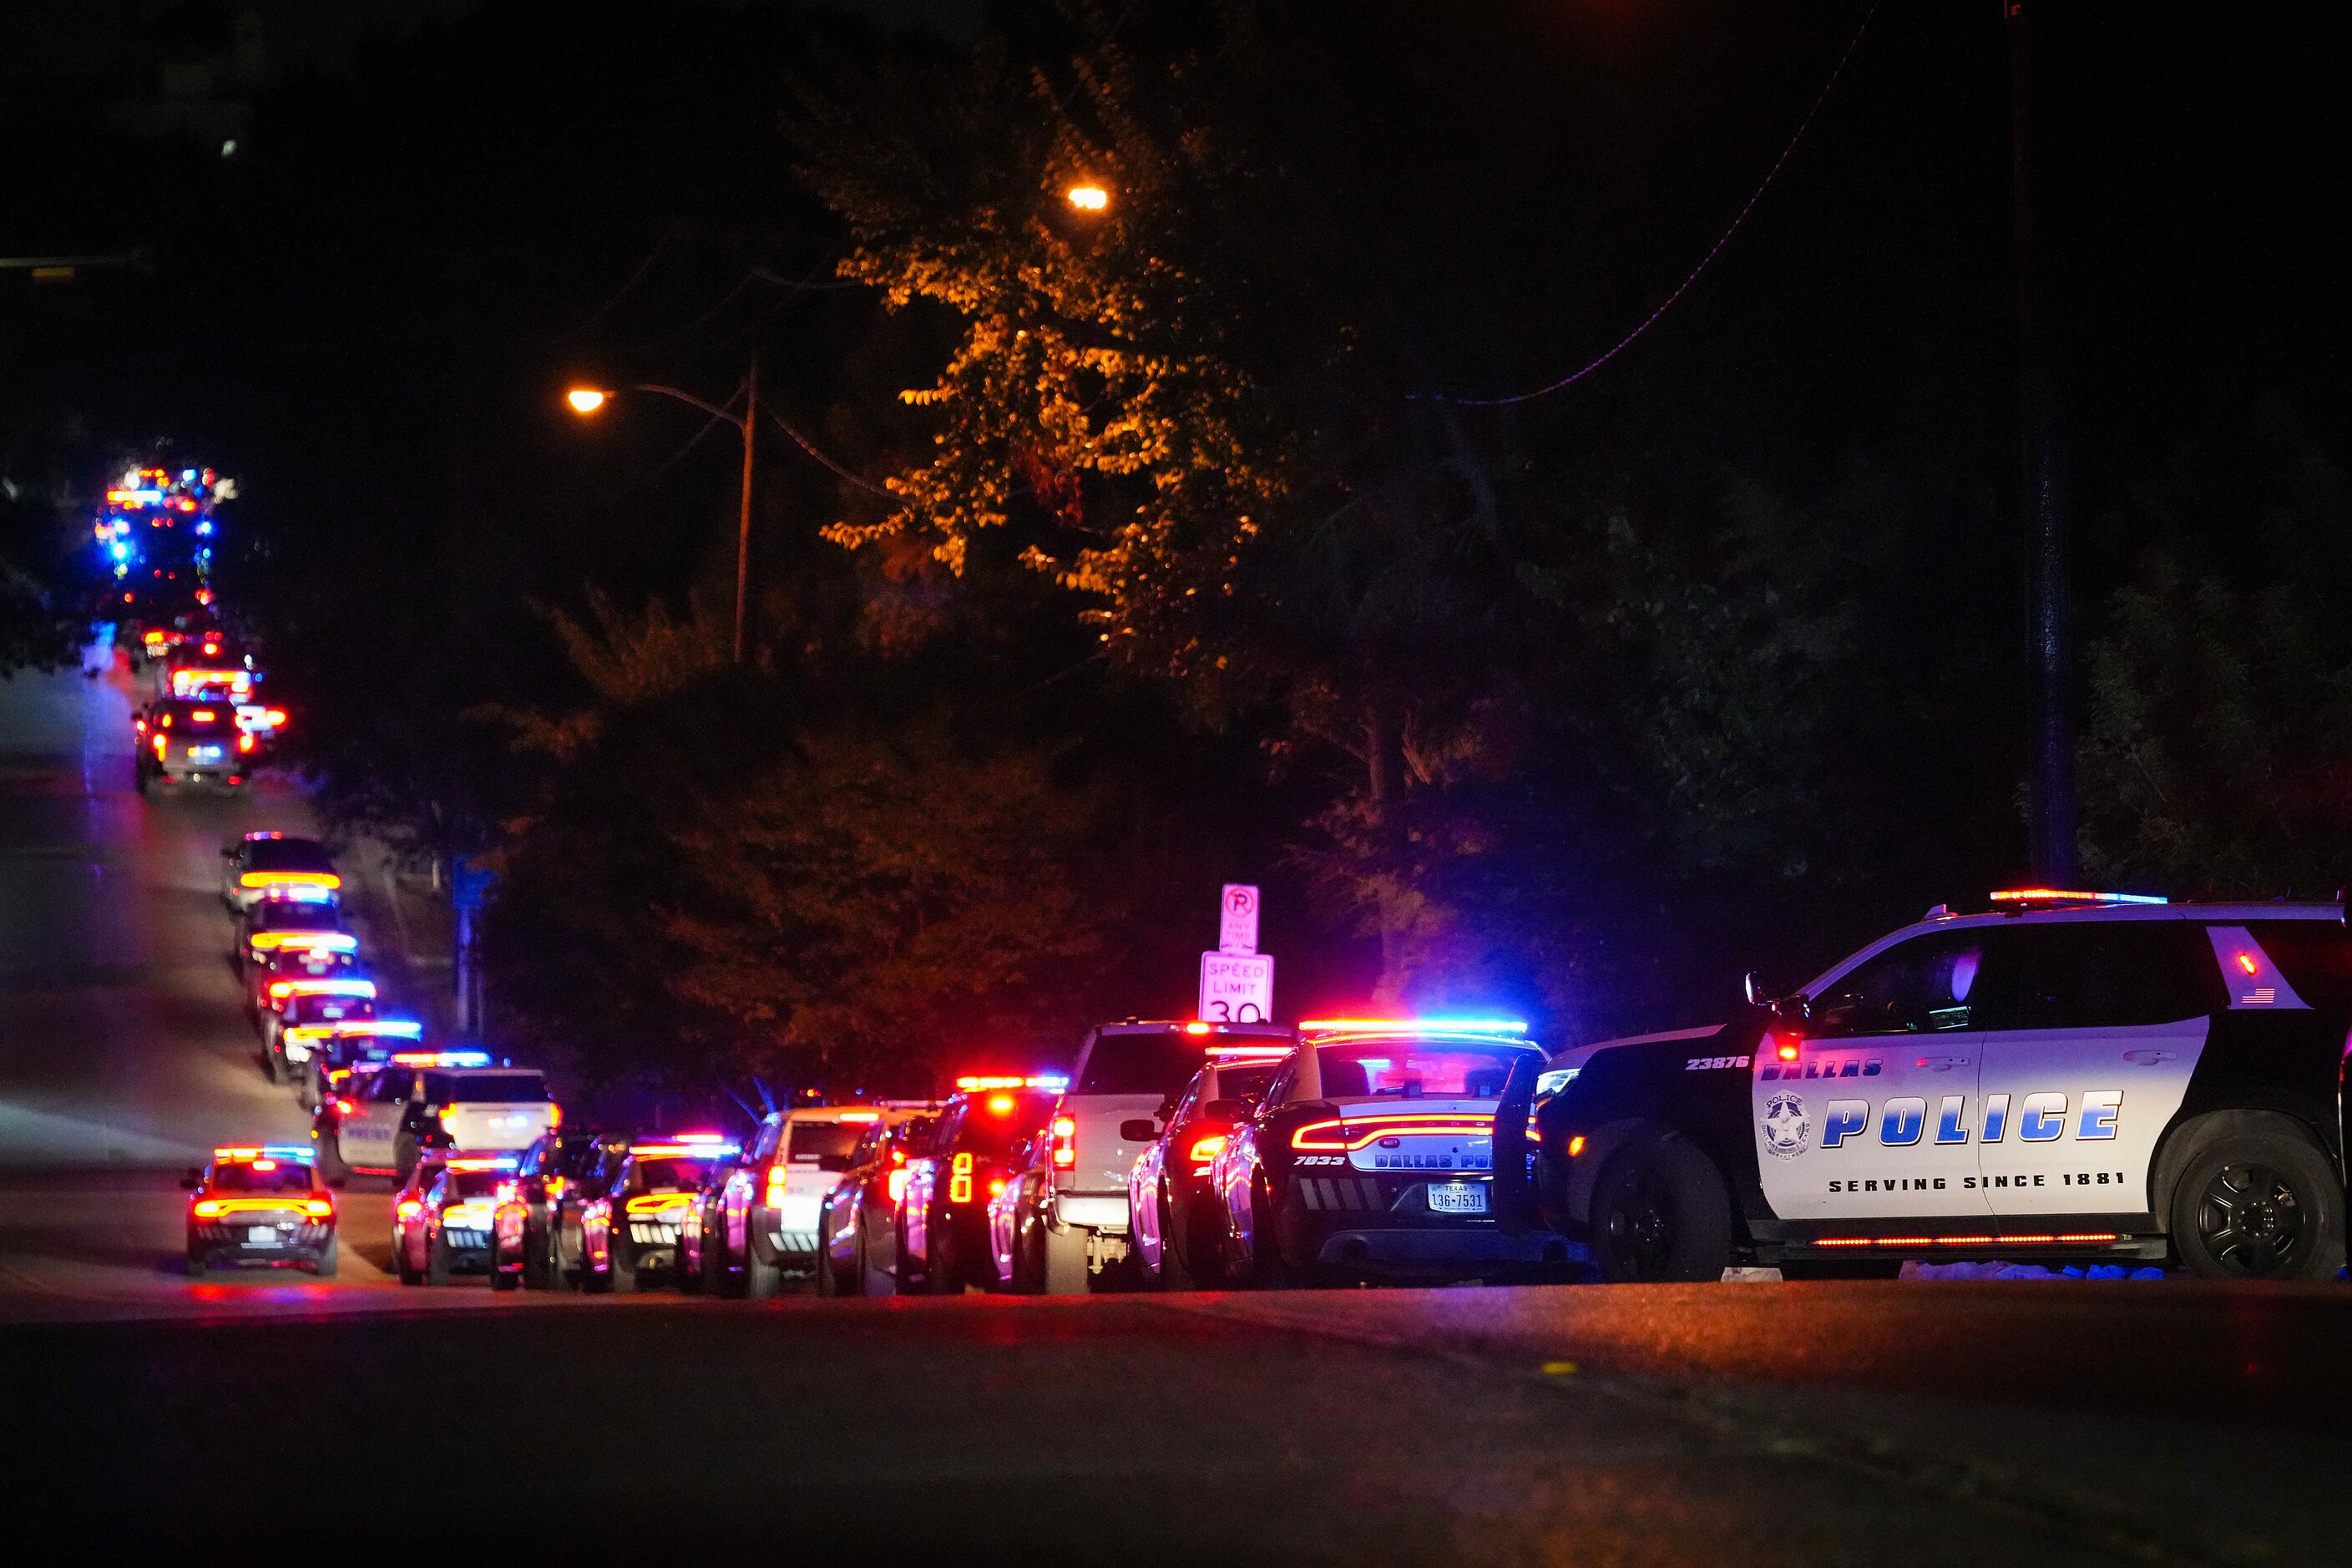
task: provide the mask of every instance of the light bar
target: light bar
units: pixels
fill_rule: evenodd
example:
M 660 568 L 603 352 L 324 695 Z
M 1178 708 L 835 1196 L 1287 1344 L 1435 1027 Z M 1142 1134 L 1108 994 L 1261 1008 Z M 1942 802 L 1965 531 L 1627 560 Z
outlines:
M 677 1141 L 632 1145 L 629 1151 L 630 1156 L 639 1158 L 708 1158 L 719 1157 L 740 1152 L 740 1145 L 730 1142 L 692 1142 Z
M 869 1123 L 880 1121 L 880 1112 L 873 1110 L 848 1110 L 842 1113 L 835 1119 L 843 1122 Z
M 450 1050 L 394 1053 L 390 1059 L 396 1065 L 431 1067 L 488 1067 L 491 1059 L 488 1052 L 477 1050 Z
M 2105 905 L 2161 906 L 2169 902 L 2164 896 L 2107 891 L 2066 890 L 2043 888 L 2027 888 L 1992 891 L 1989 898 L 1995 902 L 2078 902 Z
M 1287 1041 L 1269 1041 L 1259 1045 L 1225 1045 L 1208 1047 L 1205 1052 L 1206 1057 L 1220 1059 L 1244 1058 L 1272 1060 L 1289 1054 L 1293 1047 Z
M 422 1025 L 416 1022 L 403 1020 L 348 1020 L 317 1026 L 340 1037 L 364 1037 L 381 1036 L 396 1036 L 410 1038 L 421 1037 Z
M 239 879 L 241 887 L 251 888 L 299 885 L 330 888 L 340 888 L 341 878 L 337 873 L 291 870 L 257 870 L 242 873 Z
M 1019 1089 L 1066 1089 L 1069 1083 L 1066 1074 L 1038 1074 L 1026 1076 L 993 1075 L 964 1075 L 956 1079 L 956 1088 L 961 1091 Z
M 271 995 L 278 997 L 292 995 L 348 995 L 373 999 L 376 994 L 375 983 L 372 980 L 355 979 L 294 979 L 273 982 L 269 988 Z
M 266 1145 L 262 1146 L 231 1146 L 215 1148 L 212 1154 L 215 1161 L 243 1163 L 259 1159 L 286 1160 L 308 1163 L 312 1157 L 310 1148 L 301 1145 Z
M 520 1157 L 513 1154 L 492 1156 L 464 1156 L 449 1158 L 445 1163 L 446 1168 L 457 1171 L 509 1170 L 516 1168 Z
M 1305 1021 L 1299 1026 L 1304 1033 L 1432 1033 L 1492 1035 L 1525 1035 L 1528 1026 L 1521 1020 L 1433 1018 L 1339 1018 Z

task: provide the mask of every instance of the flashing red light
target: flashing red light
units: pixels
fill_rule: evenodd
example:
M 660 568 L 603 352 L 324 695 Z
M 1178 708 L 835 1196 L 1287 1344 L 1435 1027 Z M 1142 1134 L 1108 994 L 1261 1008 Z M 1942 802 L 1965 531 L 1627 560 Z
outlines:
M 237 748 L 241 753 L 249 753 L 254 750 L 256 742 L 253 735 L 249 733 L 243 733 L 238 736 Z
M 1203 1022 L 1193 1022 L 1184 1025 L 1184 1033 L 1192 1036 L 1205 1036 L 1213 1032 L 1213 1026 Z
M 986 1108 L 991 1113 L 1000 1116 L 1011 1114 L 1015 1103 L 1010 1095 L 997 1094 L 990 1097 L 986 1102 Z
M 879 1111 L 865 1110 L 846 1110 L 840 1113 L 837 1120 L 844 1122 L 859 1123 L 871 1123 L 881 1120 Z
M 215 721 L 217 715 L 215 710 L 200 709 L 193 711 L 191 716 L 193 721 L 203 723 Z
M 1784 1042 L 1777 1044 L 1776 1053 L 1780 1059 L 1785 1061 L 1793 1061 L 1798 1059 L 1800 1055 L 1800 1047 L 1795 1042 Z
M 160 761 L 164 756 L 168 739 L 159 732 L 152 737 L 152 744 L 155 754 Z M 170 722 L 167 715 L 165 722 Z
M 333 1214 L 333 1205 L 331 1200 L 323 1199 L 310 1199 L 304 1202 L 303 1209 L 306 1214 L 314 1217 L 328 1217 Z
M 419 1199 L 411 1198 L 402 1200 L 397 1206 L 397 1212 L 400 1217 L 404 1218 L 412 1217 L 422 1211 L 423 1205 Z
M 2244 973 L 2251 977 L 2259 973 L 2259 964 L 2251 953 L 2242 952 L 2235 954 L 2235 961 Z
M 989 1194 L 992 1198 L 999 1196 L 1003 1194 L 1006 1184 L 1003 1178 L 992 1178 L 989 1184 Z
M 1294 1131 L 1290 1144 L 1296 1152 L 1347 1152 L 1365 1148 L 1384 1136 L 1418 1135 L 1486 1137 L 1492 1133 L 1492 1116 L 1449 1112 L 1396 1112 L 1353 1119 L 1328 1119 L 1306 1123 Z
M 1071 1117 L 1055 1117 L 1051 1124 L 1051 1163 L 1055 1170 L 1074 1170 L 1076 1163 L 1075 1142 L 1075 1121 Z
M 903 1204 L 910 1173 L 908 1169 L 902 1167 L 888 1172 L 886 1180 L 888 1200 L 894 1206 Z
M 257 1171 L 275 1171 L 278 1167 L 278 1162 L 273 1159 L 263 1158 L 254 1160 L 251 1163 L 251 1168 Z

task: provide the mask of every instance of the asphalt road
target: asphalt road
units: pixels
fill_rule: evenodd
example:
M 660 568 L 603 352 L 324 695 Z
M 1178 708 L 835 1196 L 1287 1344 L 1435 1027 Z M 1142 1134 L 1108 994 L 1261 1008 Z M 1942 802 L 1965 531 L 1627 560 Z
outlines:
M 2228 1289 L 2174 1283 L 1913 1283 L 1374 1291 L 1030 1300 L 727 1302 L 492 1296 L 477 1282 L 430 1292 L 385 1281 L 382 1194 L 346 1194 L 344 1273 L 329 1284 L 280 1277 L 191 1286 L 180 1277 L 180 1169 L 215 1142 L 302 1135 L 291 1096 L 262 1080 L 228 963 L 215 852 L 241 829 L 303 822 L 292 791 L 142 801 L 132 792 L 121 676 L 0 682 L 0 1386 L 17 1435 L 11 1495 L 42 1501 L 88 1542 L 126 1534 L 201 1547 L 331 1542 L 341 1551 L 497 1547 L 601 1559 L 679 1549 L 751 1550 L 786 1561 L 1858 1563 L 2351 1562 L 2352 1289 Z

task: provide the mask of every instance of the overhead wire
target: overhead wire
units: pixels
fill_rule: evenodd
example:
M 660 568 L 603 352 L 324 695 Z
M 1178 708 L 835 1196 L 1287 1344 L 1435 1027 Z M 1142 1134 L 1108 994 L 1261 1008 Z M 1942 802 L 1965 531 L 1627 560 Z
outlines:
M 1719 236 L 1664 299 L 1630 331 L 1597 356 L 1558 379 L 1531 391 L 1502 396 L 1476 398 L 1438 394 L 1433 400 L 1476 408 L 1523 404 L 1566 389 L 1603 367 L 1649 331 L 1676 304 L 1732 239 L 1778 179 L 1828 100 L 1867 33 L 1881 1 L 1874 0 L 1815 100 L 1760 182 Z
M 772 407 L 766 411 L 772 422 L 813 458 L 842 479 L 872 493 L 895 500 L 896 497 L 887 489 L 869 481 L 842 465 L 823 451 L 774 412 Z

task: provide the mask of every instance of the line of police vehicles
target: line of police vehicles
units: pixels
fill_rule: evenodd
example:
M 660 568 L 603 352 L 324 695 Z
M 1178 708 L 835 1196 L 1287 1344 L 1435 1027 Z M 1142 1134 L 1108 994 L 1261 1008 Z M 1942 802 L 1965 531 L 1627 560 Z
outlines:
M 328 1184 L 363 1171 L 398 1181 L 393 1249 L 403 1279 L 427 1284 L 483 1271 L 497 1289 L 771 1295 L 803 1276 L 825 1296 L 1302 1286 L 1347 1281 L 1716 1279 L 1732 1268 L 1779 1268 L 1786 1277 L 1894 1274 L 1906 1259 L 2023 1261 L 2284 1280 L 2333 1279 L 2345 1265 L 2345 1071 L 2352 1019 L 2352 940 L 2340 904 L 2172 904 L 2147 897 L 2033 889 L 2003 893 L 1968 913 L 1941 907 L 1727 1023 L 1546 1051 L 1509 1018 L 1332 1017 L 1287 1027 L 1127 1019 L 1088 1032 L 1068 1073 L 972 1073 L 942 1100 L 799 1107 L 771 1112 L 746 1139 L 717 1131 L 634 1137 L 565 1126 L 537 1078 L 469 1054 L 408 1050 L 340 1021 L 306 1058 L 323 1065 L 313 1169 Z

